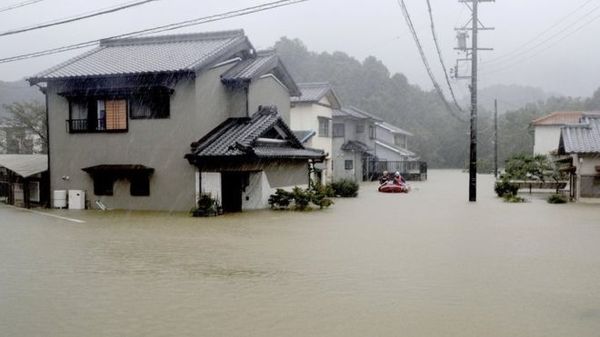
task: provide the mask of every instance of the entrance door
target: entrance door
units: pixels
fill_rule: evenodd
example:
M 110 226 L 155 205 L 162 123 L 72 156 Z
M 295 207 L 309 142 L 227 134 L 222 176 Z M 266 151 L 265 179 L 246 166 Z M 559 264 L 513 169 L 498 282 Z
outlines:
M 247 174 L 239 172 L 223 172 L 221 175 L 222 183 L 221 181 L 222 193 L 222 206 L 224 212 L 242 212 L 242 194 L 245 187 L 246 178 Z

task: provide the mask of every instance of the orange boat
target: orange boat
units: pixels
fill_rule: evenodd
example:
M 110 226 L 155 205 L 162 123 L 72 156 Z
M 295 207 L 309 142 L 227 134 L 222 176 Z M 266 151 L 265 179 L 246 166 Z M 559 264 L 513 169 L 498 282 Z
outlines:
M 410 190 L 410 186 L 406 184 L 397 184 L 389 182 L 387 182 L 379 186 L 378 191 L 384 193 L 408 193 Z

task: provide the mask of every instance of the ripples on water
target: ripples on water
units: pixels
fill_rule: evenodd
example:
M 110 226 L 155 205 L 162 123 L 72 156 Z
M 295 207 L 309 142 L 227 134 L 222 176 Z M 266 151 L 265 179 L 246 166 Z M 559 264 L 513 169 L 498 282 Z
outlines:
M 493 197 L 491 177 L 480 177 L 478 204 L 467 203 L 467 175 L 450 171 L 432 171 L 428 182 L 414 184 L 413 192 L 407 195 L 376 194 L 374 185 L 364 185 L 359 199 L 338 200 L 331 210 L 303 213 L 262 211 L 207 219 L 193 219 L 181 214 L 126 212 L 96 213 L 65 213 L 88 221 L 84 224 L 75 224 L 0 207 L 0 336 L 431 336 L 597 336 L 600 329 L 600 204 L 547 205 L 541 196 L 532 195 L 528 204 L 505 204 Z

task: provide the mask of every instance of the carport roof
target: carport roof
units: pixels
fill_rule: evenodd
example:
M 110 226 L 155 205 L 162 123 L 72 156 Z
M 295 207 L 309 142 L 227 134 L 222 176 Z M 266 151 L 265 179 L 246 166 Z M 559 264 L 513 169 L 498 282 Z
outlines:
M 48 159 L 47 155 L 29 154 L 0 154 L 0 167 L 4 167 L 24 178 L 26 178 L 43 172 L 48 170 Z

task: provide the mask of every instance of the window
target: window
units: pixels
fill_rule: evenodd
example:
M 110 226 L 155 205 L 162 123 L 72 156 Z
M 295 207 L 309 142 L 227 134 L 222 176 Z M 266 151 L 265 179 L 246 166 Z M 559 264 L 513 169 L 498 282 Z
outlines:
M 94 183 L 94 194 L 98 196 L 113 196 L 113 187 L 115 180 L 113 177 L 102 175 L 98 175 L 93 177 Z
M 130 192 L 131 196 L 149 196 L 150 194 L 149 180 L 148 176 L 143 175 L 145 176 L 139 176 L 131 177 L 130 180 Z
M 369 138 L 371 139 L 375 139 L 376 137 L 375 127 L 373 125 L 369 125 Z
M 365 125 L 363 124 L 357 124 L 356 127 L 356 133 L 363 133 L 365 129 Z
M 353 168 L 353 160 L 345 160 L 345 169 L 348 170 L 352 170 Z
M 330 137 L 329 128 L 330 120 L 327 118 L 322 117 L 318 117 L 319 127 L 319 136 L 322 137 Z
M 76 98 L 70 101 L 70 119 L 68 120 L 69 128 L 69 132 L 74 133 L 97 132 L 110 132 L 127 131 L 128 126 L 127 111 L 127 100 L 118 98 L 113 99 L 83 98 Z
M 340 123 L 335 123 L 337 124 L 333 124 L 333 137 L 344 137 L 345 135 L 345 125 Z
M 162 119 L 170 117 L 170 97 L 168 93 L 162 92 L 150 91 L 150 92 L 133 96 L 130 101 L 130 117 L 133 119 Z
M 403 135 L 395 135 L 394 139 L 395 143 L 395 145 L 402 146 L 402 147 L 406 147 L 405 141 L 406 139 L 407 138 Z

